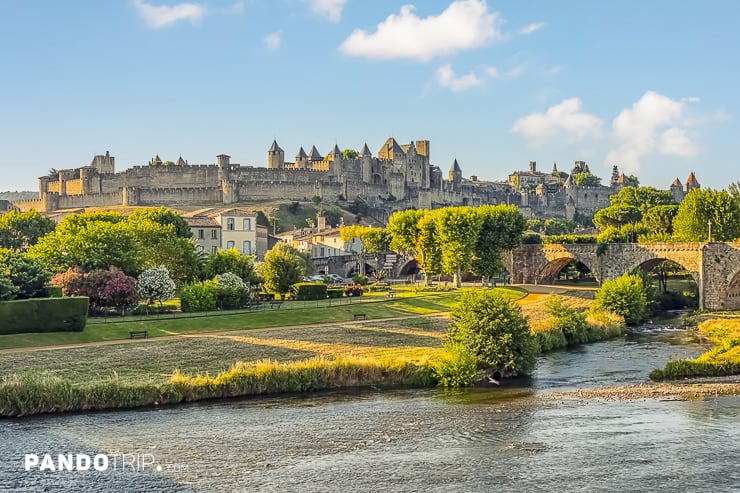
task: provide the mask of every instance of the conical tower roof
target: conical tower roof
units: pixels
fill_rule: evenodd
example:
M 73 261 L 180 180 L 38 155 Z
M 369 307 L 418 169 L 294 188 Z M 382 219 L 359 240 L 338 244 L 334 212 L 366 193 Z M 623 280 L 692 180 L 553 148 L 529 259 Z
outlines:
M 301 146 L 297 155 L 296 158 L 298 160 L 307 158 L 307 155 L 303 147 Z
M 456 158 L 455 157 L 453 164 L 451 165 L 450 172 L 458 173 L 462 173 L 462 171 Z
M 370 150 L 367 145 L 366 141 L 362 149 L 359 154 L 361 156 L 367 156 L 372 157 L 372 154 Z
M 309 155 L 311 160 L 314 161 L 320 161 L 324 159 L 318 151 L 315 145 L 313 145 L 310 151 Z
M 275 139 L 269 149 L 269 152 L 284 152 L 283 149 L 280 148 L 276 141 Z

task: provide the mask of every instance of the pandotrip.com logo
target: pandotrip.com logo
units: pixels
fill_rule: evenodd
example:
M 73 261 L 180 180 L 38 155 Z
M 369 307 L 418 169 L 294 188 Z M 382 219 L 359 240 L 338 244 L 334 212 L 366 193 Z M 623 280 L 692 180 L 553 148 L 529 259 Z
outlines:
M 77 453 L 55 454 L 24 454 L 23 464 L 25 471 L 59 472 L 68 471 L 87 471 L 133 473 L 156 472 L 168 471 L 173 472 L 188 472 L 188 466 L 183 464 L 164 464 L 158 461 L 152 453 L 125 453 L 97 454 L 93 455 Z

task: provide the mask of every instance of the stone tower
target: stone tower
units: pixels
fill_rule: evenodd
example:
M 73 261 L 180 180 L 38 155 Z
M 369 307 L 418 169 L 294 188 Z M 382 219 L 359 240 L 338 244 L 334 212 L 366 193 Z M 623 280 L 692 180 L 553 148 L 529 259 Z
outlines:
M 695 176 L 694 172 L 692 171 L 688 177 L 685 186 L 685 190 L 687 193 L 694 189 L 699 188 L 701 188 L 699 183 Z
M 458 187 L 462 180 L 462 171 L 456 158 L 455 159 L 448 173 L 448 180 L 453 183 L 454 188 Z
M 114 166 L 115 158 L 109 155 L 109 151 L 106 151 L 105 155 L 96 155 L 91 162 L 90 166 L 96 168 L 100 174 L 111 174 L 115 173 L 115 164 Z
M 677 177 L 670 186 L 670 190 L 673 200 L 677 203 L 679 203 L 684 199 L 685 193 L 681 182 Z
M 268 151 L 268 157 L 267 162 L 268 168 L 275 169 L 283 169 L 285 164 L 284 157 L 284 151 L 279 146 L 275 139 Z

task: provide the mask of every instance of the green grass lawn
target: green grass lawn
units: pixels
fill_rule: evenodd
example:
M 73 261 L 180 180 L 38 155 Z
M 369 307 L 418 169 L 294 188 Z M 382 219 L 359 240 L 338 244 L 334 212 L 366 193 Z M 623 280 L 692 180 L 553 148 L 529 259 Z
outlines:
M 101 322 L 94 320 L 81 332 L 65 332 L 0 335 L 0 349 L 60 345 L 129 339 L 129 331 L 147 330 L 149 338 L 188 334 L 287 326 L 352 321 L 355 314 L 364 313 L 368 320 L 399 317 L 449 311 L 451 306 L 459 299 L 459 291 L 436 293 L 424 293 L 418 297 L 408 293 L 397 298 L 379 297 L 370 297 L 366 300 L 347 303 L 329 305 L 329 299 L 318 302 L 286 302 L 279 308 L 267 308 L 263 310 L 236 313 L 222 312 L 205 316 L 166 318 L 158 316 L 136 321 L 119 322 L 115 321 Z M 497 288 L 512 299 L 522 298 L 527 293 L 519 288 Z
M 296 328 L 272 328 L 222 335 L 202 333 L 172 340 L 149 341 L 132 344 L 120 344 L 59 349 L 51 351 L 16 352 L 4 354 L 0 359 L 0 378 L 29 371 L 53 375 L 78 383 L 114 378 L 123 382 L 136 383 L 160 383 L 168 379 L 176 369 L 185 374 L 216 374 L 227 370 L 237 361 L 252 362 L 267 359 L 283 363 L 299 361 L 318 356 L 333 357 L 401 357 L 409 359 L 418 359 L 440 350 L 448 319 L 422 317 L 410 319 Z

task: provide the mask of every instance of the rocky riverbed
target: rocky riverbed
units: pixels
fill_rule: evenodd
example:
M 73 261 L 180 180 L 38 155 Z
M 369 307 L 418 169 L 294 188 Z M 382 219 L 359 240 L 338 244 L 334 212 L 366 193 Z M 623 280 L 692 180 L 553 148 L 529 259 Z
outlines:
M 718 378 L 708 380 L 684 382 L 656 383 L 648 383 L 636 385 L 613 387 L 602 387 L 569 391 L 548 393 L 542 395 L 543 398 L 559 399 L 565 398 L 580 399 L 626 400 L 652 399 L 665 400 L 682 400 L 711 399 L 719 396 L 740 395 L 740 376 Z

